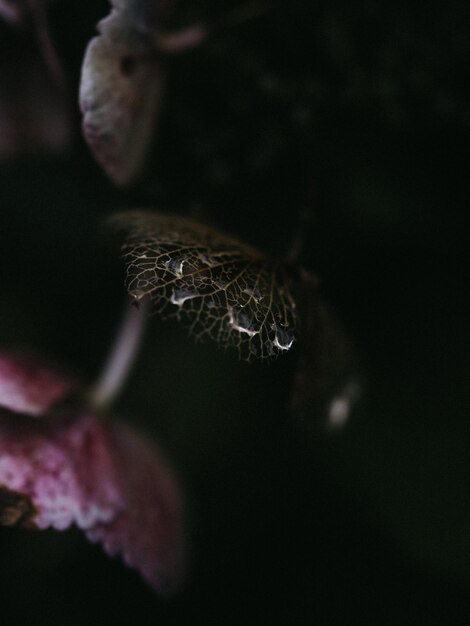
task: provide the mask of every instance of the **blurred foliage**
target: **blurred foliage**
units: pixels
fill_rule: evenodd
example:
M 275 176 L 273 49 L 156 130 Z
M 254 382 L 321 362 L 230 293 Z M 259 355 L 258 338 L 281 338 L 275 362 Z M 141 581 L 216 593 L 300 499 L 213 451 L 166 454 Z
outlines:
M 321 277 L 321 289 L 364 350 L 369 372 L 368 394 L 346 432 L 333 438 L 313 436 L 286 413 L 296 353 L 269 365 L 244 363 L 209 344 L 194 345 L 176 323 L 153 321 L 140 360 L 117 407 L 163 445 L 174 460 L 185 485 L 191 510 L 192 571 L 186 591 L 172 602 L 163 602 L 144 587 L 137 575 L 105 557 L 74 534 L 0 532 L 2 614 L 20 623 L 72 624 L 218 624 L 267 622 L 275 616 L 293 624 L 466 624 L 470 613 L 470 463 L 468 317 L 466 295 L 468 156 L 470 114 L 468 12 L 467 4 L 430 2 L 424 7 L 399 1 L 319 2 L 298 0 L 288 3 L 274 2 L 267 17 L 226 31 L 192 51 L 168 60 L 168 81 L 151 157 L 139 182 L 127 191 L 116 191 L 92 159 L 80 135 L 77 108 L 74 146 L 62 157 L 28 156 L 0 165 L 0 324 L 2 345 L 30 345 L 71 362 L 91 378 L 97 372 L 119 320 L 124 296 L 122 268 L 100 222 L 116 208 L 151 205 L 184 212 L 199 206 L 216 224 L 277 255 L 288 247 L 299 207 L 310 206 L 314 220 L 301 261 Z M 51 4 L 52 31 L 75 98 L 82 56 L 97 20 L 108 12 L 107 2 L 62 2 Z M 222 13 L 234 0 L 180 1 L 173 25 L 182 25 Z

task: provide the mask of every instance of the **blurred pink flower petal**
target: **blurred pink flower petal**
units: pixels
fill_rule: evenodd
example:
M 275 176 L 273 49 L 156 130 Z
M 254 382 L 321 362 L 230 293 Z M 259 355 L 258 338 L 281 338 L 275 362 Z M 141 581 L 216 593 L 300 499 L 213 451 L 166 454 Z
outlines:
M 8 21 L 17 28 L 8 29 L 1 24 L 0 45 L 0 160 L 11 158 L 23 153 L 62 152 L 70 142 L 71 135 L 70 104 L 61 64 L 51 39 L 48 26 L 45 1 L 17 2 L 5 0 L 0 0 L 0 20 Z
M 59 415 L 36 421 L 4 410 L 0 415 L 0 524 L 30 528 L 65 530 L 73 524 L 82 529 L 90 540 L 100 542 L 108 554 L 121 555 L 127 564 L 137 569 L 151 586 L 165 593 L 176 587 L 182 576 L 184 546 L 182 501 L 177 484 L 168 465 L 158 451 L 127 425 L 103 420 L 91 412 L 78 412 L 68 408 Z M 36 365 L 2 356 L 0 360 L 0 388 L 15 411 L 24 407 L 31 413 L 31 407 L 42 412 L 54 394 L 41 396 L 41 380 L 45 389 L 56 389 L 54 398 L 62 397 L 69 383 L 64 378 L 63 387 L 59 386 L 60 376 Z M 21 388 L 25 389 L 25 397 L 21 399 Z
M 43 416 L 52 410 L 55 405 L 64 400 L 71 394 L 79 390 L 79 383 L 57 367 L 40 363 L 34 358 L 29 355 L 0 352 L 0 409 L 7 409 L 14 412 L 36 417 Z
M 109 443 L 108 431 L 100 421 L 88 414 L 75 419 L 65 418 L 50 420 L 38 423 L 4 417 L 0 423 L 0 485 L 9 490 L 27 495 L 35 508 L 34 525 L 41 529 L 52 527 L 61 531 L 74 523 L 82 529 L 87 529 L 99 522 L 110 522 L 124 505 L 120 491 Z
M 154 587 L 162 591 L 170 591 L 181 580 L 184 562 L 183 504 L 179 489 L 174 477 L 167 464 L 151 445 L 129 427 L 121 423 L 115 425 L 110 431 L 115 464 L 118 469 L 118 481 L 125 507 L 121 514 L 115 517 L 111 523 L 99 523 L 90 528 L 86 535 L 91 539 L 102 542 L 105 549 L 109 554 L 121 554 L 127 564 L 138 569 L 145 579 Z
M 80 91 L 80 105 L 83 116 L 83 128 L 84 136 L 95 158 L 112 180 L 118 185 L 130 184 L 140 174 L 152 137 L 162 93 L 164 78 L 162 63 L 157 59 L 151 35 L 152 28 L 159 14 L 154 7 L 157 3 L 139 0 L 114 0 L 111 14 L 98 24 L 100 35 L 92 39 L 87 48 L 82 69 Z
M 24 15 L 24 3 L 19 0 L 0 0 L 0 17 L 6 21 L 12 23 L 17 23 L 21 21 Z

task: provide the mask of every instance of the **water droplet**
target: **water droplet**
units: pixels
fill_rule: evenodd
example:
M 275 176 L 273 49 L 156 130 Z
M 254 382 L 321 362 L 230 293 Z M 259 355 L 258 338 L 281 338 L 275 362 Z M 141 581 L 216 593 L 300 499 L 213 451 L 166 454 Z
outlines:
M 286 329 L 282 327 L 278 325 L 274 327 L 276 331 L 274 342 L 274 346 L 281 350 L 289 350 L 293 344 L 294 338 L 288 333 Z
M 187 300 L 193 299 L 198 297 L 199 295 L 198 293 L 185 289 L 175 289 L 172 294 L 170 300 L 174 305 L 180 306 Z
M 171 259 L 165 263 L 166 266 L 168 270 L 169 271 L 174 274 L 177 278 L 182 278 L 183 276 L 183 269 L 184 259 L 178 258 L 174 259 Z
M 146 294 L 146 292 L 142 289 L 133 289 L 129 291 L 129 295 L 133 298 L 135 302 L 139 302 L 143 299 Z
M 328 409 L 328 425 L 332 428 L 338 428 L 343 426 L 347 421 L 353 406 L 359 398 L 361 394 L 361 386 L 355 381 L 351 381 L 346 384 L 339 394 L 336 395 L 330 403 Z
M 255 330 L 255 323 L 247 314 L 241 307 L 232 307 L 229 312 L 229 322 L 233 329 L 239 332 L 248 334 L 249 336 L 253 336 L 259 333 L 259 330 Z

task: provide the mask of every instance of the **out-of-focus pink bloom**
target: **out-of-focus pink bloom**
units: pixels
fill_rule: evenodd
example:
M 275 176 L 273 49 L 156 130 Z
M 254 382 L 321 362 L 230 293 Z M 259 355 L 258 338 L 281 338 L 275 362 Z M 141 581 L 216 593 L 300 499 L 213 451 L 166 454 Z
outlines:
M 90 540 L 100 542 L 107 553 L 121 555 L 127 564 L 137 569 L 152 587 L 160 591 L 170 591 L 176 587 L 182 576 L 184 547 L 182 502 L 179 490 L 170 468 L 158 450 L 128 426 L 121 423 L 101 419 L 91 411 L 67 407 L 48 415 L 50 407 L 66 399 L 77 387 L 66 377 L 62 380 L 57 372 L 22 358 L 0 355 L 0 523 L 4 525 L 64 530 L 73 524 L 82 529 Z
M 52 152 L 62 152 L 70 142 L 71 135 L 69 95 L 61 63 L 53 44 L 48 25 L 46 0 L 31 0 L 27 2 L 16 0 L 0 0 L 0 161 L 25 153 Z M 12 28 L 5 27 L 1 21 L 7 22 Z
M 73 393 L 78 391 L 80 387 L 79 382 L 70 375 L 65 373 L 56 366 L 42 363 L 30 355 L 19 353 L 10 353 L 0 352 L 0 408 L 35 417 L 42 416 L 50 412 L 54 405 Z
M 161 62 L 155 58 L 148 19 L 153 12 L 149 12 L 152 3 L 111 0 L 112 11 L 98 26 L 100 34 L 91 40 L 86 50 L 82 69 L 79 100 L 83 118 L 83 130 L 85 139 L 98 163 L 118 186 L 131 184 L 141 172 L 152 138 L 162 94 L 164 79 L 164 70 Z
M 24 8 L 24 3 L 17 0 L 0 0 L 0 15 L 4 20 L 8 22 L 15 23 L 19 22 L 23 18 Z

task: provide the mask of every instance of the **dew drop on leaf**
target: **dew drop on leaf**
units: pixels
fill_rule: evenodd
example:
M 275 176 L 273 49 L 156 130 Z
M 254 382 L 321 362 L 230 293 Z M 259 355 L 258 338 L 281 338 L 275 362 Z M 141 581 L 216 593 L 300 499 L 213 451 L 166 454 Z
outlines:
M 233 329 L 241 333 L 245 333 L 252 337 L 260 332 L 256 328 L 254 320 L 250 318 L 248 314 L 244 311 L 242 307 L 235 306 L 230 309 L 229 314 L 229 322 Z
M 275 333 L 274 345 L 281 350 L 288 350 L 291 348 L 294 338 L 288 333 L 286 329 L 282 328 L 279 324 L 275 328 L 276 335 Z
M 289 350 L 295 344 L 299 326 L 294 294 L 296 283 L 295 275 L 282 264 L 269 258 L 258 250 L 229 235 L 190 219 L 143 210 L 122 213 L 110 219 L 110 226 L 123 237 L 122 252 L 126 269 L 126 287 L 133 298 L 148 296 L 155 310 L 165 318 L 177 317 L 197 339 L 211 338 L 223 347 L 234 347 L 243 358 L 269 358 Z
M 199 297 L 198 293 L 183 289 L 175 289 L 172 294 L 170 301 L 174 304 L 180 306 L 187 300 Z

